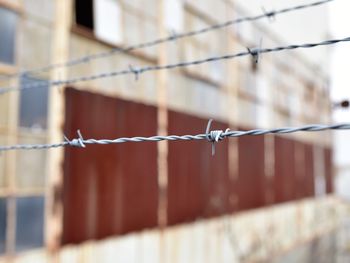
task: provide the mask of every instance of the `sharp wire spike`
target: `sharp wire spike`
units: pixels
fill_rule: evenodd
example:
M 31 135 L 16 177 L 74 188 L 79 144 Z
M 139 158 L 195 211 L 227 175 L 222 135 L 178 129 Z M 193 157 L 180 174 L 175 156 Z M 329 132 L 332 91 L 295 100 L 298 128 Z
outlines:
M 263 14 L 267 17 L 269 22 L 275 22 L 276 20 L 276 11 L 268 11 L 262 6 L 261 8 L 263 12 Z
M 82 135 L 80 130 L 78 128 L 77 132 L 78 136 L 78 142 L 80 146 L 80 147 L 85 148 L 86 147 L 84 143 L 84 139 Z
M 169 39 L 172 40 L 176 40 L 177 38 L 177 34 L 175 30 L 173 28 L 171 31 L 170 29 L 170 34 Z
M 225 133 L 221 130 L 216 130 L 210 131 L 210 128 L 213 121 L 213 119 L 209 119 L 206 129 L 205 135 L 207 140 L 212 143 L 212 156 L 216 155 L 215 154 L 215 143 L 219 142 L 221 140 L 225 137 Z M 226 130 L 226 131 L 227 132 L 229 129 Z
M 132 65 L 129 65 L 129 68 L 132 73 L 134 73 L 135 77 L 135 81 L 137 81 L 139 78 L 139 74 L 141 73 L 141 69 L 134 68 Z
M 259 42 L 259 46 L 256 48 L 251 48 L 247 47 L 247 49 L 250 54 L 253 58 L 255 63 L 257 64 L 259 61 L 259 59 L 261 54 L 262 46 L 262 37 L 261 37 Z
M 70 140 L 68 137 L 64 135 L 64 141 L 69 144 L 68 145 L 76 147 L 84 148 L 86 147 L 84 143 L 84 138 L 83 138 L 81 133 L 80 130 L 77 130 L 77 132 L 78 138 L 77 138 Z

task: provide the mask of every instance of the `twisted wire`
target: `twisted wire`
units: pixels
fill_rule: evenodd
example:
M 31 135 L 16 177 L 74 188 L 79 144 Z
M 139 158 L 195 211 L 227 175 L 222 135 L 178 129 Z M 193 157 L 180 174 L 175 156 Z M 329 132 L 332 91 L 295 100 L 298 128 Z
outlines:
M 90 61 L 111 56 L 117 53 L 127 53 L 132 51 L 138 49 L 146 48 L 158 45 L 162 43 L 168 42 L 205 33 L 227 27 L 232 25 L 241 23 L 245 22 L 249 22 L 259 20 L 267 17 L 268 18 L 274 17 L 277 15 L 290 12 L 322 5 L 335 0 L 322 0 L 306 4 L 285 8 L 278 10 L 266 12 L 265 10 L 263 14 L 252 16 L 244 17 L 232 20 L 217 24 L 197 30 L 177 34 L 173 34 L 170 36 L 142 43 L 129 46 L 123 48 L 117 47 L 106 51 L 85 56 L 74 59 L 61 63 L 57 63 L 34 69 L 28 70 L 23 70 L 18 73 L 0 77 L 0 80 L 5 79 L 11 79 L 22 75 L 35 73 L 46 72 L 56 68 L 70 67 L 89 62 Z
M 288 50 L 303 49 L 312 48 L 320 46 L 333 45 L 342 42 L 350 42 L 350 37 L 345 37 L 347 38 L 327 40 L 320 42 L 315 43 L 297 44 L 290 45 L 284 46 L 280 46 L 272 48 L 260 48 L 250 49 L 246 51 L 238 53 L 212 57 L 207 58 L 193 61 L 189 61 L 172 64 L 163 65 L 147 66 L 138 68 L 130 67 L 121 71 L 117 71 L 105 72 L 88 76 L 84 76 L 73 78 L 66 80 L 59 80 L 49 81 L 48 83 L 44 83 L 40 81 L 18 87 L 0 87 L 0 95 L 11 91 L 17 91 L 26 89 L 37 88 L 44 88 L 48 86 L 56 86 L 72 84 L 79 82 L 88 81 L 105 78 L 114 77 L 122 75 L 134 74 L 137 80 L 140 74 L 147 72 L 162 70 L 166 70 L 184 67 L 223 60 L 227 60 L 247 56 L 257 56 L 266 53 L 280 52 L 281 51 Z
M 228 129 L 225 131 L 219 130 L 209 131 L 205 134 L 189 135 L 174 135 L 162 136 L 140 137 L 123 137 L 115 139 L 84 139 L 78 130 L 78 138 L 70 140 L 66 137 L 64 142 L 53 144 L 21 144 L 9 146 L 0 146 L 0 151 L 21 150 L 30 150 L 45 149 L 69 146 L 84 148 L 89 144 L 96 144 L 100 145 L 117 144 L 131 142 L 157 142 L 166 140 L 167 141 L 177 141 L 206 140 L 213 143 L 218 142 L 226 138 L 232 137 L 251 136 L 256 136 L 268 134 L 283 134 L 299 132 L 316 132 L 328 130 L 350 130 L 350 123 L 344 123 L 340 124 L 327 125 L 317 124 L 307 125 L 299 127 L 290 127 L 270 129 L 257 129 L 245 131 L 232 131 Z M 208 128 L 210 123 L 209 121 Z

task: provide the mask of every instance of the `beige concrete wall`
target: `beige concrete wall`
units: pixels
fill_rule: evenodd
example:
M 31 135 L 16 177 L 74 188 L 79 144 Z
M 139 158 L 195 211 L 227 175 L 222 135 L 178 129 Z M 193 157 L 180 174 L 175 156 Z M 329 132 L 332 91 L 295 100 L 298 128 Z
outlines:
M 258 70 L 254 77 L 251 68 L 251 57 L 238 58 L 237 63 L 240 70 L 230 71 L 226 61 L 205 64 L 182 69 L 169 70 L 168 80 L 164 88 L 167 89 L 169 108 L 203 117 L 225 121 L 232 120 L 231 114 L 236 114 L 236 124 L 242 126 L 268 128 L 272 128 L 284 126 L 295 126 L 312 123 L 330 123 L 330 105 L 327 91 L 324 91 L 326 76 L 321 74 L 312 65 L 319 61 L 310 61 L 302 53 L 294 52 L 281 52 L 279 53 L 262 55 L 258 65 Z M 263 47 L 270 47 L 285 44 L 284 33 L 281 37 L 264 22 L 247 23 L 185 39 L 167 44 L 167 59 L 169 63 L 176 63 L 182 61 L 189 61 L 213 56 L 240 52 L 258 45 L 260 37 L 258 35 L 263 37 Z M 135 81 L 133 75 L 97 80 L 86 83 L 77 83 L 79 87 L 96 92 L 151 104 L 157 104 L 156 88 L 156 74 L 152 72 L 142 73 L 139 80 Z M 239 5 L 231 4 L 227 1 L 221 1 L 199 5 L 194 1 L 185 1 L 184 10 L 185 21 L 187 15 L 196 19 L 193 25 L 187 24 L 184 31 L 201 28 L 216 23 L 250 14 Z M 128 69 L 129 65 L 136 67 L 141 67 L 152 64 L 141 56 L 129 55 L 118 53 L 106 59 L 98 59 L 69 69 L 69 77 L 89 75 L 98 73 Z M 86 38 L 73 33 L 71 37 L 71 48 L 70 57 L 73 58 L 108 50 L 111 47 L 92 39 Z M 235 80 L 234 88 L 258 98 L 259 102 L 243 97 L 238 98 L 237 105 L 233 105 L 228 93 L 228 85 L 227 80 L 232 75 Z M 322 133 L 286 135 L 306 141 L 329 145 L 330 141 L 330 133 Z M 192 40 L 213 47 L 204 52 L 199 51 L 189 45 Z M 308 33 L 317 38 L 321 33 L 313 30 L 314 25 L 310 23 Z M 305 98 L 305 91 L 311 85 L 312 102 Z M 276 111 L 276 105 L 290 113 L 286 115 Z M 225 45 L 229 38 L 236 43 L 234 47 Z M 322 55 L 327 56 L 327 49 L 321 49 Z M 146 50 L 140 50 L 140 54 L 149 55 Z M 125 42 L 125 46 L 136 42 Z M 290 1 L 283 6 L 293 5 Z M 154 39 L 160 36 L 154 35 Z M 319 78 L 315 78 L 316 73 Z
M 255 210 L 207 220 L 201 220 L 188 224 L 184 224 L 167 228 L 163 231 L 157 230 L 147 230 L 140 233 L 129 234 L 121 237 L 114 237 L 99 241 L 90 241 L 80 245 L 63 247 L 59 253 L 59 262 L 150 262 L 154 263 L 159 262 L 252 262 L 270 261 L 282 255 L 297 246 L 336 229 L 341 226 L 341 222 L 349 216 L 349 205 L 333 197 L 329 196 L 321 199 L 306 199 L 298 202 L 288 203 L 263 209 Z M 15 262 L 51 262 L 43 249 L 17 256 Z
M 167 92 L 168 108 L 199 116 L 251 127 L 271 128 L 289 125 L 302 125 L 308 123 L 326 123 L 330 121 L 329 100 L 327 92 L 322 91 L 327 77 L 314 68 L 313 64 L 327 64 L 327 49 L 319 48 L 311 57 L 303 52 L 299 53 L 284 52 L 261 56 L 255 78 L 251 72 L 251 57 L 237 58 L 237 67 L 231 68 L 227 62 L 210 63 L 189 68 L 185 70 L 170 70 L 164 88 Z M 246 227 L 245 221 L 258 222 L 262 218 L 275 223 L 274 210 L 277 218 L 285 213 L 295 216 L 301 209 L 306 218 L 313 215 L 314 202 L 310 200 L 252 212 L 236 216 L 198 222 L 169 229 L 163 233 L 152 231 L 127 236 L 123 239 L 115 238 L 97 244 L 91 243 L 79 247 L 64 248 L 61 253 L 63 263 L 75 258 L 83 261 L 90 252 L 93 256 L 107 253 L 113 257 L 128 254 L 123 253 L 124 249 L 132 251 L 140 247 L 140 258 L 153 262 L 159 260 L 160 255 L 150 252 L 163 250 L 166 258 L 178 257 L 191 258 L 198 261 L 202 259 L 201 250 L 209 251 L 206 257 L 209 261 L 220 254 L 229 259 L 239 258 L 243 255 L 267 255 L 266 249 L 252 252 L 255 241 L 248 236 L 255 234 L 248 233 L 241 252 L 237 252 L 221 228 L 231 224 L 239 236 L 241 227 Z M 323 23 L 306 23 L 310 14 L 302 15 L 298 24 L 303 21 L 303 31 L 309 34 L 299 34 L 300 28 L 293 19 L 278 17 L 276 22 L 248 23 L 195 37 L 191 39 L 180 40 L 167 44 L 166 60 L 170 63 L 174 63 L 239 52 L 258 45 L 261 36 L 263 36 L 263 47 L 267 47 L 293 43 L 303 43 L 310 40 L 323 40 L 324 32 L 319 30 L 326 21 L 323 11 L 314 19 Z M 17 58 L 19 68 L 35 68 L 49 64 L 55 51 L 51 49 L 53 36 L 54 12 L 54 1 L 46 0 L 24 0 L 21 6 L 23 10 L 19 27 Z M 76 87 L 99 93 L 154 105 L 158 104 L 157 91 L 157 74 L 152 72 L 141 74 L 137 82 L 132 75 L 78 83 Z M 183 31 L 196 29 L 245 15 L 261 13 L 260 6 L 247 1 L 239 1 L 239 9 L 233 1 L 208 1 L 202 2 L 187 0 L 184 5 L 185 12 L 194 14 L 192 29 L 188 23 L 183 27 Z M 157 64 L 158 51 L 156 47 L 130 54 L 116 54 L 110 57 L 69 68 L 67 72 L 67 78 L 90 75 L 106 72 L 128 69 L 130 65 L 137 67 Z M 17 135 L 18 96 L 13 93 L 0 98 L 0 142 L 4 141 L 8 144 L 33 141 L 33 137 L 22 141 Z M 96 39 L 83 36 L 72 31 L 69 36 L 70 59 L 109 50 L 114 47 Z M 158 38 L 156 20 L 147 25 L 147 29 L 139 37 L 136 25 L 129 16 L 130 22 L 124 24 L 125 46 Z M 6 174 L 7 178 L 15 176 L 17 170 L 23 170 L 24 166 L 16 168 L 26 157 L 22 153 L 0 154 L 0 174 Z M 316 133 L 310 134 L 300 133 L 287 136 L 330 146 L 330 133 Z M 46 252 L 40 251 L 17 257 L 20 262 L 38 262 L 46 260 Z M 316 101 L 309 103 L 305 98 L 305 90 L 308 85 L 314 86 Z M 297 4 L 292 0 L 272 6 L 272 1 L 264 4 L 266 8 L 276 8 Z M 201 44 L 208 44 L 208 49 L 197 49 L 187 43 L 193 39 Z M 145 16 L 154 17 L 156 8 L 149 7 L 143 10 Z M 275 110 L 275 104 L 292 113 L 288 116 Z M 294 236 L 288 242 L 275 250 L 282 249 L 297 241 Z M 248 99 L 247 95 L 256 96 L 261 103 Z M 32 169 L 33 173 L 46 161 L 38 161 L 37 166 Z M 129 5 L 142 5 L 141 1 L 131 1 Z M 236 95 L 239 88 L 246 96 Z M 303 232 L 300 232 L 302 238 L 306 238 L 309 234 Z M 44 73 L 40 77 L 49 78 L 50 74 Z M 214 239 L 207 240 L 207 236 L 214 236 Z M 154 5 L 157 1 L 152 0 L 149 5 Z M 257 227 L 257 233 L 264 230 Z M 284 37 L 291 31 L 290 37 Z M 38 156 L 40 160 L 46 157 Z M 319 230 L 313 229 L 313 234 Z M 13 81 L 12 85 L 19 84 Z

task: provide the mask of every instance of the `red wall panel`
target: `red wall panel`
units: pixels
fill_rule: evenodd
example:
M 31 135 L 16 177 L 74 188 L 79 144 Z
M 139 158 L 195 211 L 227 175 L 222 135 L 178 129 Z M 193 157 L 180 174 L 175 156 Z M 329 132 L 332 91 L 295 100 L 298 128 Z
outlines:
M 228 205 L 229 180 L 228 173 L 228 140 L 224 140 L 216 144 L 216 152 L 215 156 L 211 156 L 211 143 L 204 141 L 199 141 L 169 142 L 168 165 L 168 224 L 171 225 L 188 221 L 192 221 L 201 217 L 211 217 L 226 213 L 229 210 Z M 169 111 L 169 134 L 180 134 L 178 135 L 204 133 L 208 120 L 172 111 Z M 227 124 L 215 122 L 212 128 L 225 130 L 228 126 Z
M 237 189 L 238 195 L 238 204 L 239 210 L 244 210 L 262 207 L 267 204 L 267 197 L 266 193 L 268 190 L 268 183 L 265 174 L 265 153 L 264 140 L 265 136 L 243 136 L 238 139 L 239 154 L 238 157 L 238 185 Z
M 88 145 L 84 149 L 69 147 L 65 148 L 63 202 L 64 210 L 62 243 L 77 243 L 89 239 L 97 239 L 150 227 L 157 226 L 158 187 L 157 178 L 157 147 L 155 143 L 126 143 L 115 145 Z M 70 138 L 76 137 L 76 130 L 80 129 L 85 138 L 114 138 L 126 136 L 148 136 L 155 135 L 157 130 L 156 115 L 156 109 L 150 106 L 80 91 L 72 89 L 66 89 L 66 120 L 64 130 L 65 134 Z
M 295 142 L 292 140 L 284 137 L 276 136 L 275 139 L 275 174 L 274 179 L 275 197 L 274 199 L 276 203 L 291 201 L 297 199 L 296 188 L 296 178 L 295 155 Z
M 265 136 L 245 136 L 237 139 L 238 152 L 238 176 L 233 183 L 229 176 L 228 139 L 216 143 L 216 155 L 211 157 L 211 143 L 204 141 L 183 141 L 169 142 L 168 165 L 167 214 L 169 225 L 230 213 L 237 209 L 241 211 L 261 207 L 269 204 L 290 201 L 314 195 L 314 167 L 313 146 L 279 136 L 274 136 L 274 172 L 274 176 L 269 178 L 265 177 Z M 97 239 L 157 226 L 158 191 L 157 174 L 157 143 L 131 143 L 101 146 L 89 145 L 84 149 L 69 147 L 65 148 L 63 202 L 64 210 L 62 243 L 77 243 L 90 239 Z M 80 129 L 85 138 L 115 138 L 125 136 L 149 136 L 157 134 L 156 108 L 137 103 L 70 89 L 66 89 L 66 122 L 64 128 L 65 134 L 70 138 L 76 137 L 76 130 Z M 179 135 L 204 133 L 208 120 L 175 111 L 169 111 L 168 133 Z M 325 149 L 327 193 L 333 190 L 332 175 L 331 150 Z M 225 123 L 215 122 L 212 129 L 225 130 L 229 125 Z M 230 204 L 229 195 L 237 197 L 238 203 Z
M 333 164 L 332 149 L 329 148 L 325 148 L 324 151 L 325 162 L 326 180 L 326 192 L 329 193 L 333 193 L 334 191 L 334 185 L 333 168 Z
M 296 198 L 299 199 L 314 196 L 315 191 L 314 186 L 315 182 L 314 173 L 314 165 L 313 150 L 313 146 L 302 142 L 295 141 L 296 153 L 295 160 L 296 182 Z
M 304 144 L 304 149 L 305 153 L 304 157 L 305 173 L 305 177 L 304 182 L 305 188 L 304 193 L 304 197 L 313 197 L 315 194 L 315 181 L 314 162 L 314 149 L 313 145 L 308 144 Z

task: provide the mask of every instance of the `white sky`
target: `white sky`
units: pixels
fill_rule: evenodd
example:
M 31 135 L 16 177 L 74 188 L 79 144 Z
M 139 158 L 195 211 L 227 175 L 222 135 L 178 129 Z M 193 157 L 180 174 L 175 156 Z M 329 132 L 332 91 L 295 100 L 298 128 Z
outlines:
M 345 99 L 350 99 L 350 42 L 336 45 L 332 48 L 331 75 L 331 94 L 334 101 Z M 336 190 L 337 194 L 350 200 L 350 159 L 349 157 L 350 141 L 349 131 L 338 131 L 334 133 L 334 160 L 338 170 L 336 181 Z M 350 0 L 337 0 L 330 3 L 330 31 L 332 38 L 342 38 L 350 36 Z M 335 123 L 340 122 L 350 122 L 350 109 L 339 110 L 334 111 L 333 117 Z
M 332 78 L 332 98 L 335 100 L 340 100 L 345 98 L 350 99 L 350 43 L 345 43 L 334 46 L 332 50 L 331 74 Z M 350 36 L 350 0 L 337 0 L 329 4 L 330 8 L 330 31 L 332 38 L 341 38 Z M 347 119 L 350 121 L 350 112 L 345 110 L 346 111 L 338 111 L 335 115 L 336 120 L 343 121 Z

